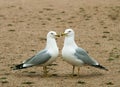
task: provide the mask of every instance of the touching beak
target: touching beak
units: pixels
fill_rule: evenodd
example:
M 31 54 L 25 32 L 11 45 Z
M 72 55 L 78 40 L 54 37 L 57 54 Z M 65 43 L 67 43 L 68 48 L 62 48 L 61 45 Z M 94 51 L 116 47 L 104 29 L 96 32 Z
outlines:
M 66 36 L 68 34 L 66 33 L 61 33 L 61 36 Z
M 59 37 L 61 36 L 57 34 L 57 35 L 54 36 Z

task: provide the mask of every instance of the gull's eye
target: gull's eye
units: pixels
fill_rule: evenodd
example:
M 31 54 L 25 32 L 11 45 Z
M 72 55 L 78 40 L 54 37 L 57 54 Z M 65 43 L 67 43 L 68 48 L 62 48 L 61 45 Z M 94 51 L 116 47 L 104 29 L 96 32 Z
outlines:
M 51 33 L 51 35 L 54 35 L 54 33 Z
M 72 31 L 67 31 L 70 33 Z

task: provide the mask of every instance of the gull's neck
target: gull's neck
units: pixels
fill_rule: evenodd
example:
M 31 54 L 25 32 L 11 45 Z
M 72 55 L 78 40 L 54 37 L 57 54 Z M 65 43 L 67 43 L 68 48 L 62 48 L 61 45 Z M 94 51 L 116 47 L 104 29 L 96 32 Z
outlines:
M 77 47 L 76 42 L 75 44 L 74 36 L 70 36 L 72 37 L 65 37 L 64 44 L 64 46 L 75 47 Z
M 53 38 L 49 37 L 47 38 L 46 49 L 59 49 L 57 47 L 56 40 Z

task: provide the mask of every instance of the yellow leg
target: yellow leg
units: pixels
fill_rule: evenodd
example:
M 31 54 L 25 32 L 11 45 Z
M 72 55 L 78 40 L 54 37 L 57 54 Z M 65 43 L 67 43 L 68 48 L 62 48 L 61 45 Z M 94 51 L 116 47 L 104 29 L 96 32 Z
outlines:
M 80 67 L 78 67 L 78 77 L 79 75 Z
M 72 77 L 73 75 L 74 77 L 74 74 L 75 66 L 73 65 Z
M 47 66 L 43 66 L 44 76 L 47 76 Z

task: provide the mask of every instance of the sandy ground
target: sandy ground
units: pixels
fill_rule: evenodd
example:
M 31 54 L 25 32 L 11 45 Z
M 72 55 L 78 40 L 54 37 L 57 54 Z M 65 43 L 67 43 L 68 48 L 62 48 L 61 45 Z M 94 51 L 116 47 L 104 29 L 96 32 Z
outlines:
M 0 0 L 0 87 L 120 87 L 120 0 Z M 49 77 L 43 77 L 43 71 L 42 67 L 34 67 L 22 70 L 14 71 L 10 68 L 15 64 L 19 64 L 24 60 L 32 56 L 45 47 L 46 39 L 45 41 L 46 35 L 49 31 L 54 30 L 58 33 L 64 32 L 65 28 L 73 28 L 76 34 L 75 39 L 77 44 L 89 52 L 89 54 L 93 57 L 103 65 L 109 69 L 109 71 L 106 71 L 87 66 L 81 67 L 80 72 L 80 76 L 76 76 L 72 77 L 70 76 L 72 71 L 72 66 L 62 60 L 61 54 L 61 50 L 63 46 L 64 37 L 60 37 L 57 41 L 60 50 L 60 54 L 58 58 L 54 63 L 54 66 L 49 66 Z M 77 67 L 75 72 L 77 75 Z

